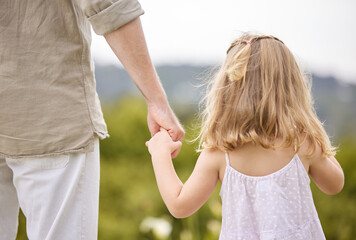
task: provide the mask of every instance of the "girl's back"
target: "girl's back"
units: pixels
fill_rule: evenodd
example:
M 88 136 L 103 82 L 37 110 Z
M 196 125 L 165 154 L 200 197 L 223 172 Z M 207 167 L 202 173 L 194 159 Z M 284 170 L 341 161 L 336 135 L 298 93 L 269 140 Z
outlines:
M 220 194 L 222 199 L 222 214 L 223 218 L 220 239 L 235 239 L 325 239 L 317 213 L 314 205 L 310 187 L 310 181 L 307 172 L 309 168 L 309 161 L 302 161 L 298 155 L 294 153 L 294 149 L 282 148 L 278 148 L 275 150 L 262 148 L 253 144 L 246 144 L 240 148 L 225 154 L 226 161 L 224 174 L 221 174 L 222 185 Z
M 278 148 L 274 150 L 272 149 L 266 149 L 258 145 L 248 143 L 230 152 L 229 153 L 231 167 L 242 173 L 246 175 L 253 176 L 264 176 L 280 170 L 290 162 L 295 154 L 294 148 Z M 304 163 L 306 170 L 308 170 L 308 162 Z

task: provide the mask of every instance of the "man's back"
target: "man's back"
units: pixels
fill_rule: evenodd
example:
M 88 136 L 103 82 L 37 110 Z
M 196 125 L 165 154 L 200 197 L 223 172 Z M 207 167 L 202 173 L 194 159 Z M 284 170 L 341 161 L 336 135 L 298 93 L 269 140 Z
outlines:
M 109 6 L 106 2 L 92 4 L 92 1 L 58 0 L 8 0 L 3 2 L 0 11 L 0 97 L 1 101 L 0 110 L 0 154 L 6 157 L 14 157 L 55 154 L 79 151 L 83 152 L 92 151 L 93 139 L 95 134 L 104 139 L 107 135 L 107 131 L 96 92 L 93 66 L 90 56 L 90 49 L 91 33 L 88 18 L 100 23 L 106 21 L 106 16 L 99 16 L 102 12 L 94 12 L 93 8 L 97 10 L 104 7 L 115 8 L 116 4 Z M 138 8 L 131 18 L 135 18 L 143 13 L 142 9 Z M 93 26 L 98 31 L 103 30 L 99 27 Z

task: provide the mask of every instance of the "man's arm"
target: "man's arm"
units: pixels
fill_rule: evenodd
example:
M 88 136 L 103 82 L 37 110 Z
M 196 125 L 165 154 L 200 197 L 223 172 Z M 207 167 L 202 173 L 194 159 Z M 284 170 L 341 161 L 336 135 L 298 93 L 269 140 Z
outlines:
M 169 105 L 166 95 L 150 58 L 145 39 L 140 20 L 141 19 L 138 18 L 128 23 L 114 31 L 104 35 L 108 43 L 125 68 L 128 73 L 145 98 L 148 108 L 148 126 L 152 136 L 159 131 L 161 127 L 167 130 L 174 141 L 182 141 L 184 135 L 184 131 Z M 174 152 L 173 156 L 177 154 Z

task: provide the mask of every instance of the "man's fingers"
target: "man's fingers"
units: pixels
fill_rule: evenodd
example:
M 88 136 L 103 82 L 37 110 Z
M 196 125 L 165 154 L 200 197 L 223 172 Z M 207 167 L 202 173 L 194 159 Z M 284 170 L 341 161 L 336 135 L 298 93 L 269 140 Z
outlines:
M 173 141 L 177 141 L 177 137 L 174 130 L 173 129 L 169 129 L 171 130 L 168 130 L 168 132 Z
M 179 150 L 174 151 L 171 155 L 172 160 L 173 159 L 177 157 L 179 152 Z
M 178 141 L 174 142 L 175 149 L 176 148 L 180 148 L 182 146 L 182 142 L 181 141 Z
M 168 132 L 173 141 L 182 141 L 184 137 L 185 134 L 183 129 L 181 128 L 179 128 L 175 131 L 174 129 L 170 129 Z
M 180 129 L 182 130 L 178 133 L 177 139 L 178 141 L 182 141 L 184 138 L 185 134 L 184 129 Z

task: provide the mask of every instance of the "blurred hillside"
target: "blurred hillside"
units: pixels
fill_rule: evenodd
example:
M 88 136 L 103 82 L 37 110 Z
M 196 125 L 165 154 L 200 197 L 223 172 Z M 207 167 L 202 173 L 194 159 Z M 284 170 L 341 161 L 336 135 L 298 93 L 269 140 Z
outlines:
M 356 85 L 343 82 L 333 77 L 323 77 L 312 74 L 313 84 L 312 89 L 316 110 L 319 117 L 324 123 L 326 130 L 333 140 L 341 135 L 356 135 L 356 96 Z M 211 66 L 161 66 L 157 67 L 157 71 L 160 77 L 166 91 L 169 99 L 173 107 L 180 117 L 188 115 L 196 110 L 204 90 L 201 86 L 204 82 L 204 78 L 211 70 Z M 96 65 L 97 91 L 104 105 L 111 103 L 127 95 L 137 95 L 139 92 L 124 69 L 113 66 L 104 66 Z

